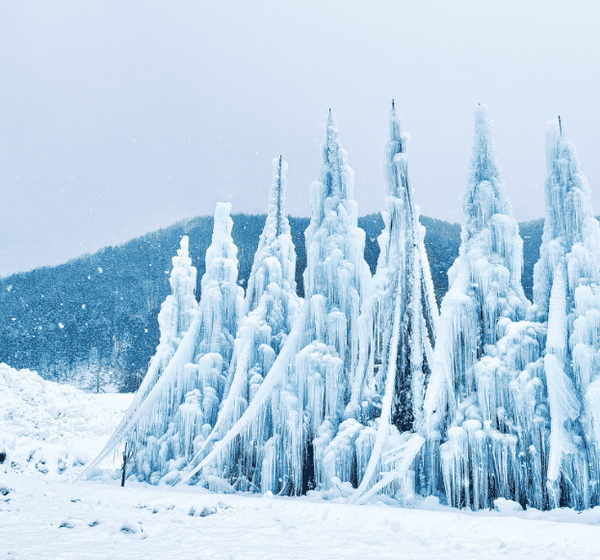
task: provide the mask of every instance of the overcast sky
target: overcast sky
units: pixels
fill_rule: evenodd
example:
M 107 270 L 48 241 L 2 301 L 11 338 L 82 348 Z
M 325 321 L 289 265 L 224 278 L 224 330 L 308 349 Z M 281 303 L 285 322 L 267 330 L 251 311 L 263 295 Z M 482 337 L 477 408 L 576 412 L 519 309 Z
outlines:
M 107 245 L 113 245 L 187 217 L 212 214 L 216 201 L 231 200 L 234 212 L 264 213 L 271 179 L 271 159 L 281 154 L 288 163 L 288 212 L 293 215 L 309 215 L 308 186 L 318 176 L 324 119 L 329 106 L 337 113 L 340 138 L 356 173 L 355 194 L 361 216 L 381 210 L 385 188 L 380 170 L 390 102 L 395 97 L 406 130 L 411 134 L 410 172 L 416 200 L 424 215 L 462 222 L 461 196 L 467 180 L 473 133 L 473 111 L 479 102 L 489 105 L 496 124 L 498 153 L 516 218 L 520 221 L 543 217 L 545 122 L 561 114 L 565 135 L 574 142 L 593 192 L 594 211 L 600 212 L 600 93 L 600 1 L 482 1 L 330 1 L 74 0 L 8 0 L 0 3 L 0 275 L 60 262 Z

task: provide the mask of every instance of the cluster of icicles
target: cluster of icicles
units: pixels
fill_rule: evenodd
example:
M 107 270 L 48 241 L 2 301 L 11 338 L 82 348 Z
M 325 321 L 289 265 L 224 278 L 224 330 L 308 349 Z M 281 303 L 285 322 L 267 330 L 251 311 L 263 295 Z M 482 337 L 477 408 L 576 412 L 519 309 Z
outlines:
M 321 173 L 310 189 L 312 216 L 306 235 L 307 265 L 304 275 L 304 300 L 296 295 L 295 252 L 284 207 L 287 163 L 275 159 L 268 213 L 245 292 L 238 284 L 237 250 L 231 236 L 230 204 L 218 203 L 199 304 L 194 295 L 196 275 L 184 236 L 170 278 L 172 290 L 160 311 L 161 342 L 128 413 L 88 471 L 127 441 L 134 453 L 129 471 L 140 480 L 167 484 L 198 483 L 214 490 L 268 492 L 295 496 L 316 488 L 326 497 L 343 497 L 357 503 L 373 499 L 408 504 L 417 496 L 435 495 L 454 507 L 489 508 L 499 496 L 541 509 L 566 506 L 582 509 L 599 504 L 600 378 L 600 227 L 592 213 L 588 183 L 580 170 L 573 147 L 554 123 L 547 125 L 546 219 L 539 261 L 534 270 L 534 304 L 526 299 L 521 284 L 522 244 L 496 159 L 492 123 L 485 105 L 477 109 L 472 169 L 464 199 L 465 220 L 459 257 L 449 271 L 449 288 L 438 315 L 418 212 L 409 183 L 406 136 L 392 104 L 389 141 L 385 145 L 384 173 L 387 183 L 378 265 L 372 278 L 364 257 L 365 233 L 357 227 L 357 206 L 353 198 L 353 172 L 340 145 L 333 113 L 328 115 Z

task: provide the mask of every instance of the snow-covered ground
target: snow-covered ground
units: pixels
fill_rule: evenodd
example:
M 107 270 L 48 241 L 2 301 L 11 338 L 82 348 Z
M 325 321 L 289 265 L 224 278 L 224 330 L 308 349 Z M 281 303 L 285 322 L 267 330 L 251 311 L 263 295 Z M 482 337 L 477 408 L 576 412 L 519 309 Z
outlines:
M 492 559 L 600 559 L 600 507 L 580 513 L 570 510 L 536 511 L 514 511 L 512 502 L 498 502 L 499 511 L 469 512 L 442 507 L 432 497 L 417 503 L 416 509 L 401 509 L 382 504 L 358 506 L 346 504 L 342 498 L 329 502 L 316 493 L 300 498 L 249 495 L 214 494 L 199 488 L 156 487 L 128 481 L 124 489 L 108 470 L 104 477 L 90 482 L 71 482 L 91 456 L 100 449 L 131 400 L 131 395 L 92 395 L 41 380 L 37 375 L 0 366 L 0 444 L 7 455 L 0 467 L 0 559 L 176 558 L 181 559 L 335 559 Z
M 117 425 L 132 399 L 131 394 L 93 394 L 85 393 L 70 385 L 63 385 L 43 380 L 37 373 L 26 370 L 18 371 L 0 363 L 0 454 L 5 452 L 6 456 L 0 467 L 0 472 L 16 472 L 30 475 L 41 474 L 52 480 L 70 478 L 81 470 L 83 465 L 95 457 L 107 438 Z
M 434 511 L 412 510 L 373 505 L 357 506 L 329 502 L 308 497 L 298 499 L 239 495 L 219 495 L 191 488 L 182 491 L 133 483 L 122 488 L 115 482 L 108 484 L 89 482 L 72 484 L 45 478 L 10 474 L 3 483 L 13 489 L 0 507 L 0 558 L 31 559 L 135 558 L 218 559 L 381 559 L 385 558 L 444 559 L 596 559 L 600 557 L 600 510 L 578 514 L 567 512 L 504 515 L 493 512 L 473 514 L 454 510 Z

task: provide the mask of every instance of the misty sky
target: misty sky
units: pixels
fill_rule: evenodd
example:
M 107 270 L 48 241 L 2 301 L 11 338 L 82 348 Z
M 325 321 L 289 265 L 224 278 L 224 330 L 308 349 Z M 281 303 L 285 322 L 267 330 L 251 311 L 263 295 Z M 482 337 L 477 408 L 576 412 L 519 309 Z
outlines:
M 288 213 L 309 215 L 308 186 L 319 174 L 323 123 L 329 106 L 337 113 L 340 138 L 356 173 L 355 194 L 361 215 L 381 211 L 385 187 L 380 170 L 390 102 L 394 97 L 410 136 L 410 172 L 416 200 L 424 215 L 462 222 L 461 198 L 467 179 L 473 133 L 473 111 L 479 102 L 489 105 L 496 124 L 498 153 L 516 218 L 520 221 L 543 217 L 545 122 L 561 114 L 565 135 L 574 142 L 593 193 L 594 210 L 600 213 L 600 148 L 599 57 L 600 1 L 481 1 L 332 1 L 72 0 L 8 0 L 0 3 L 0 275 L 60 262 L 107 245 L 113 245 L 187 217 L 212 214 L 217 200 L 232 201 L 233 212 L 265 213 L 273 159 L 281 153 L 288 163 Z

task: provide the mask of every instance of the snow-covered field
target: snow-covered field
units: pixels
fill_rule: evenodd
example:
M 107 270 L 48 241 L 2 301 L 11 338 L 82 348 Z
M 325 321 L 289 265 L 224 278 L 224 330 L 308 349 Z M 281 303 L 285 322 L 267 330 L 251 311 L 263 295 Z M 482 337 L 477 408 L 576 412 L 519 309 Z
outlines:
M 514 511 L 511 502 L 497 503 L 500 511 L 468 512 L 442 507 L 432 498 L 416 503 L 416 509 L 401 509 L 382 504 L 357 506 L 347 504 L 340 498 L 329 502 L 316 493 L 300 498 L 247 495 L 213 494 L 204 489 L 156 487 L 129 481 L 124 489 L 109 470 L 92 482 L 71 482 L 84 465 L 100 449 L 131 400 L 131 395 L 89 395 L 67 386 L 42 381 L 37 375 L 0 366 L 0 452 L 7 455 L 0 467 L 0 559 L 174 558 L 217 559 L 291 558 L 324 559 L 491 559 L 600 559 L 600 507 L 580 513 L 571 510 L 537 511 Z

